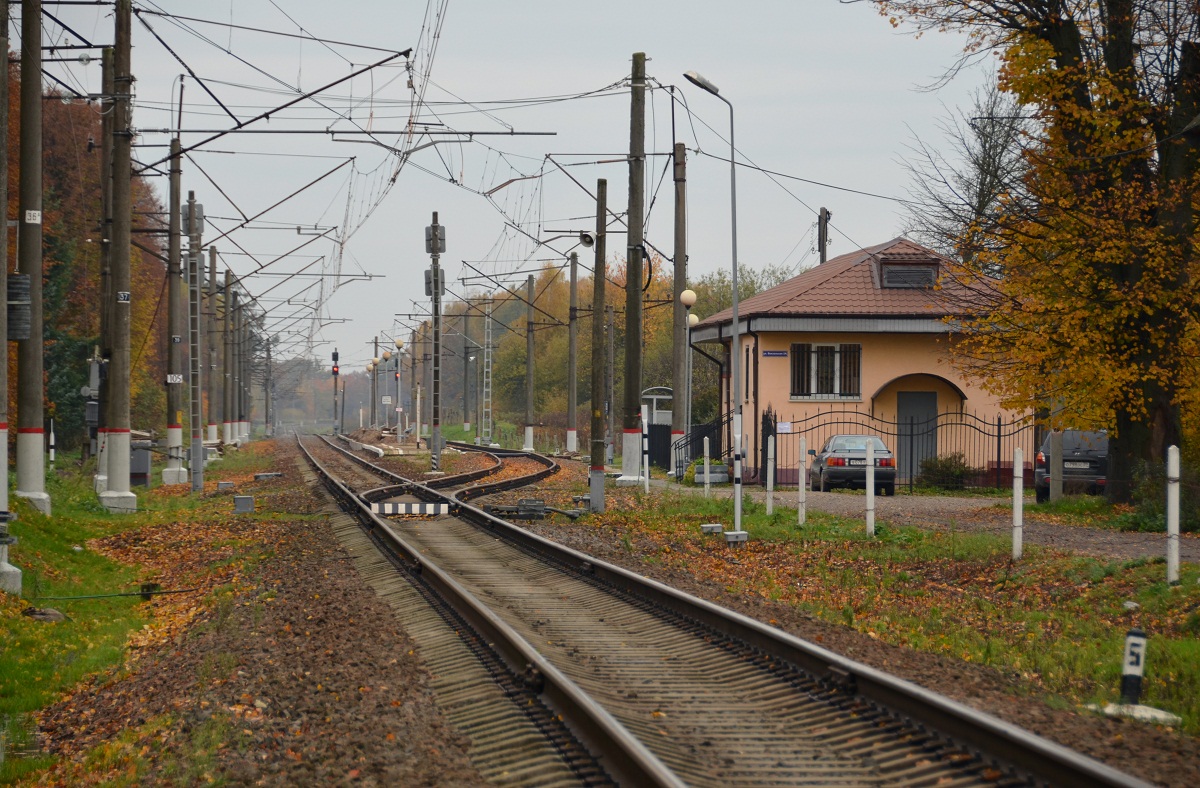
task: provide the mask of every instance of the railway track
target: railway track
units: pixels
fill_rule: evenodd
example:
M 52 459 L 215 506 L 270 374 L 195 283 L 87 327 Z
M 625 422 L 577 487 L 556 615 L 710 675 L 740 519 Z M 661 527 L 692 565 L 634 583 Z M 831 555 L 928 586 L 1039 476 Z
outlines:
M 518 700 L 506 714 L 524 721 L 521 741 L 560 768 L 561 784 L 703 785 L 1140 785 L 1136 779 L 1003 722 L 764 625 L 532 535 L 469 504 L 472 498 L 528 482 L 512 475 L 489 483 L 501 464 L 461 477 L 441 477 L 434 486 L 407 480 L 329 444 L 305 440 L 300 445 L 343 507 L 354 512 L 363 530 L 382 550 L 376 571 L 392 585 L 406 584 L 459 633 L 492 679 L 474 682 L 459 697 L 466 708 L 476 701 L 463 696 L 499 686 Z M 452 513 L 431 519 L 386 520 L 370 513 L 371 504 L 400 495 L 447 504 Z M 503 736 L 481 748 L 480 757 L 509 748 Z M 536 457 L 537 475 L 553 473 L 553 461 Z M 547 779 L 508 784 L 551 785 Z M 540 750 L 532 746 L 534 729 L 541 738 Z

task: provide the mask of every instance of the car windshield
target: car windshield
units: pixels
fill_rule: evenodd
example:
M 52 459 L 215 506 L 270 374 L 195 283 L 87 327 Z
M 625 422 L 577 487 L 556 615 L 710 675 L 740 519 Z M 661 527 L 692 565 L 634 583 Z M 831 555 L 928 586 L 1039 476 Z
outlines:
M 1085 451 L 1093 451 L 1106 452 L 1108 443 L 1107 433 L 1102 431 L 1088 431 L 1066 430 L 1063 434 L 1063 448 L 1064 452 Z M 1051 434 L 1047 434 L 1044 444 L 1044 450 L 1049 450 L 1050 446 Z
M 868 442 L 870 442 L 875 452 L 888 452 L 887 448 L 880 438 L 873 436 L 844 436 L 833 440 L 830 450 L 836 452 L 865 452 Z

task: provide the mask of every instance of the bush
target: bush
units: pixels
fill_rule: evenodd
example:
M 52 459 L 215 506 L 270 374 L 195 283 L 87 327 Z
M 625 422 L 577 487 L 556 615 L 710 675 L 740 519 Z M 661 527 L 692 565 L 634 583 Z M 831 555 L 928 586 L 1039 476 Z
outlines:
M 1163 533 L 1166 527 L 1166 472 L 1165 463 L 1141 463 L 1135 473 L 1135 484 L 1133 495 L 1135 510 L 1124 518 L 1123 525 L 1130 530 Z M 1200 472 L 1194 465 L 1182 464 L 1180 479 L 1180 532 L 1200 532 Z
M 963 452 L 955 452 L 949 454 L 923 459 L 920 464 L 920 469 L 916 482 L 919 486 L 932 487 L 944 489 L 963 489 L 967 478 L 975 473 L 967 461 Z

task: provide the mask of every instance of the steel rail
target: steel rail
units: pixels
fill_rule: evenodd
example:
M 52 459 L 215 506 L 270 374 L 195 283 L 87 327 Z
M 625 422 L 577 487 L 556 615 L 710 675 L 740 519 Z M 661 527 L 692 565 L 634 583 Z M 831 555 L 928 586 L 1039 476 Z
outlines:
M 326 470 L 307 449 L 297 434 L 297 445 L 334 496 L 397 555 L 413 565 L 423 581 L 449 604 L 487 642 L 515 676 L 520 676 L 552 708 L 562 716 L 567 725 L 612 777 L 622 784 L 684 788 L 685 784 L 639 740 L 506 623 L 450 576 L 407 544 L 385 519 L 372 513 L 369 505 Z M 359 461 L 366 462 L 339 447 L 328 445 Z M 434 496 L 444 497 L 427 487 L 413 484 Z M 392 472 L 372 466 L 390 476 Z
M 729 610 L 539 536 L 468 504 L 464 494 L 482 489 L 480 485 L 449 496 L 411 482 L 418 496 L 431 495 L 451 503 L 458 517 L 468 519 L 516 544 L 606 585 L 748 645 L 898 717 L 915 721 L 989 757 L 1016 767 L 1052 784 L 1108 786 L 1150 786 L 1147 782 L 1011 724 L 929 690 Z M 552 463 L 547 457 L 520 451 L 506 451 L 504 456 L 525 456 Z M 355 455 L 354 460 L 381 473 L 395 475 Z M 497 488 L 520 486 L 522 478 L 496 484 Z

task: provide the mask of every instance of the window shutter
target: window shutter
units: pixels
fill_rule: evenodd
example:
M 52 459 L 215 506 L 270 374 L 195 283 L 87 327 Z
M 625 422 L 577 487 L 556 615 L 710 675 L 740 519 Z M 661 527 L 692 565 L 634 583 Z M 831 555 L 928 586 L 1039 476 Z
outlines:
M 933 287 L 936 282 L 937 270 L 935 266 L 921 265 L 883 265 L 883 287 L 888 288 L 920 288 Z
M 851 396 L 856 397 L 861 396 L 861 344 L 842 344 L 840 348 L 841 361 L 840 368 L 840 395 L 845 396 Z
M 806 396 L 811 395 L 811 363 L 812 349 L 810 344 L 801 343 L 791 345 L 791 396 Z

